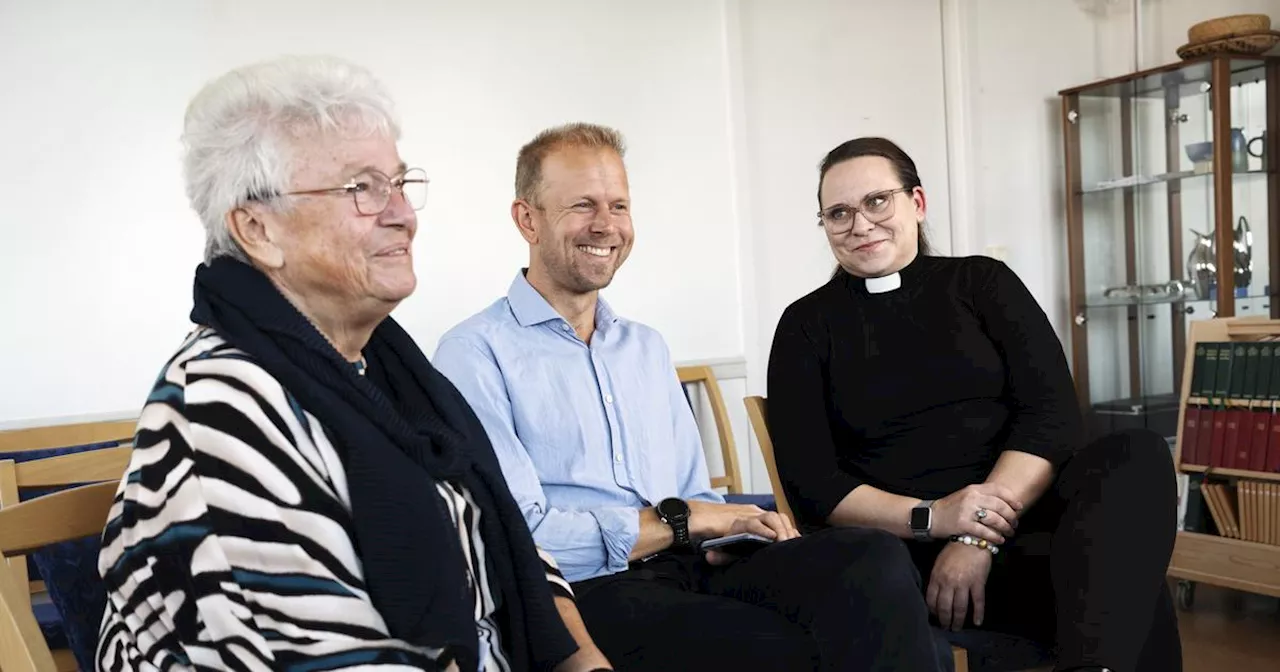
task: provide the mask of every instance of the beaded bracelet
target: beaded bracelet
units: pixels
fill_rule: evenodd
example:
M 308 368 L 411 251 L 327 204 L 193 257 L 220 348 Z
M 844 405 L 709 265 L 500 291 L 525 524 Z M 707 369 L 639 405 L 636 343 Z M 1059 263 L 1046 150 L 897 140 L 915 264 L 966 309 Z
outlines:
M 990 551 L 993 555 L 998 554 L 1000 549 L 996 544 L 988 542 L 987 540 L 974 537 L 966 534 L 967 535 L 952 535 L 949 541 L 963 543 L 967 545 L 977 546 Z

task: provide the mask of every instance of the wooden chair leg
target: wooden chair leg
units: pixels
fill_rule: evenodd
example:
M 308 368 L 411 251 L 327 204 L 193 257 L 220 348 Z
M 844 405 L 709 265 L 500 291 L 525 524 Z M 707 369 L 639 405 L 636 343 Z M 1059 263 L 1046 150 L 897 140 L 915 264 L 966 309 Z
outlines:
M 968 672 L 967 651 L 959 646 L 953 646 L 952 648 L 955 672 Z

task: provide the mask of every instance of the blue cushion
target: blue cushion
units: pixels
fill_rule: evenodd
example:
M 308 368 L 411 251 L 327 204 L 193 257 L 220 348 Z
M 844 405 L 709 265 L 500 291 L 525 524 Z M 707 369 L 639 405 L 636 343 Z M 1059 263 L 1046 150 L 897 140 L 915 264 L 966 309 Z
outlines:
M 66 649 L 69 645 L 63 621 L 55 606 L 48 602 L 33 604 L 33 610 L 37 622 L 49 648 L 54 649 Z
M 948 642 L 966 649 L 970 672 L 1017 672 L 1047 665 L 1053 663 L 1052 651 L 1032 640 L 1018 636 L 986 630 L 966 629 L 958 632 L 942 631 Z
M 749 505 L 754 505 L 767 511 L 777 511 L 777 507 L 775 497 L 770 494 L 726 494 L 724 497 L 727 503 Z
M 32 554 L 29 558 L 44 578 L 50 599 L 62 617 L 62 624 L 67 643 L 82 670 L 95 670 L 94 658 L 101 621 L 106 605 L 106 594 L 97 566 L 101 543 L 97 536 L 49 546 Z
M 53 649 L 70 648 L 80 668 L 86 670 L 95 669 L 94 657 L 101 618 L 106 606 L 106 595 L 97 568 L 100 540 L 97 536 L 53 545 L 28 555 L 28 574 L 34 580 L 44 580 L 51 602 L 34 606 L 38 622 L 49 646 Z M 17 463 L 117 446 L 117 441 L 78 446 L 12 453 L 0 453 L 0 459 L 14 459 Z M 23 490 L 20 494 L 20 501 L 26 501 L 64 488 Z

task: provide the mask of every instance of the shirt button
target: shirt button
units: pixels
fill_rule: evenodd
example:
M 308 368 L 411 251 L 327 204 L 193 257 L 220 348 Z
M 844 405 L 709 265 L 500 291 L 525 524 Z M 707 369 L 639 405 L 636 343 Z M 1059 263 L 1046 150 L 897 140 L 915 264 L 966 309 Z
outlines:
M 567 332 L 571 331 L 571 327 L 567 324 L 562 324 L 562 330 L 566 332 Z
M 604 396 L 604 400 L 606 404 L 612 404 L 613 402 L 613 398 L 611 394 L 605 394 Z
M 624 462 L 623 461 L 623 456 L 621 452 L 615 452 L 614 457 L 615 462 L 620 463 Z

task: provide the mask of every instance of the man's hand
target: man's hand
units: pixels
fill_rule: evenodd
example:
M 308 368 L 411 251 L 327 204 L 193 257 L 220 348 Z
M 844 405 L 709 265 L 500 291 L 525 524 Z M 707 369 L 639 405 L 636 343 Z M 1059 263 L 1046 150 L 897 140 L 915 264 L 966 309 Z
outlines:
M 693 539 L 707 539 L 725 536 L 738 520 L 744 518 L 758 518 L 767 512 L 755 505 L 721 504 L 695 500 L 687 501 L 690 508 L 689 531 Z
M 974 625 L 981 626 L 985 613 L 985 585 L 993 560 L 990 550 L 964 544 L 951 542 L 941 551 L 934 565 L 926 595 L 926 600 L 930 611 L 936 615 L 943 628 L 959 631 L 964 625 L 969 606 L 972 601 Z
M 749 533 L 780 542 L 800 536 L 789 518 L 776 512 L 766 511 L 753 505 L 718 504 L 702 502 L 689 502 L 691 509 L 690 530 L 693 537 L 700 539 L 715 538 L 732 534 Z M 706 560 L 713 565 L 726 564 L 736 557 L 715 550 L 706 552 Z

